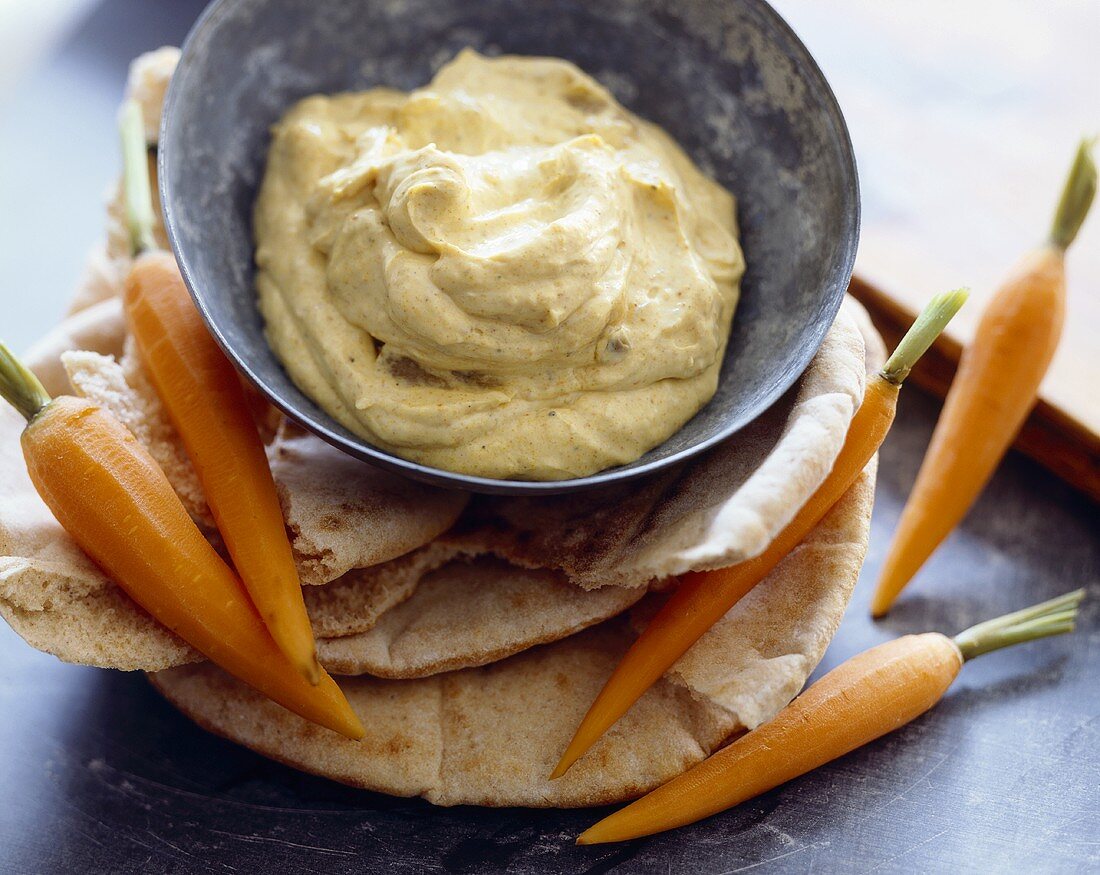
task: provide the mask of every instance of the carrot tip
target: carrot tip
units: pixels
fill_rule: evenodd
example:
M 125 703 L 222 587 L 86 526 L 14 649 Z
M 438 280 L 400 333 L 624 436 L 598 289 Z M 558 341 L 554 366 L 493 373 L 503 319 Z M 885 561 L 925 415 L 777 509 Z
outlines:
M 607 824 L 617 818 L 619 812 L 615 812 L 594 824 L 580 834 L 575 841 L 575 845 L 591 845 L 602 844 L 610 842 L 627 840 L 628 837 L 616 837 L 612 829 L 612 834 L 608 834 Z
M 349 705 L 347 709 L 347 715 L 344 721 L 344 725 L 338 731 L 350 740 L 358 742 L 362 740 L 366 735 L 365 729 L 359 718 Z
M 591 711 L 583 720 L 558 763 L 550 774 L 549 779 L 554 780 L 563 776 L 588 750 L 599 736 L 588 740 L 586 730 L 590 723 Z
M 894 603 L 896 596 L 887 596 L 880 587 L 872 599 L 870 612 L 873 619 L 880 619 L 887 615 Z

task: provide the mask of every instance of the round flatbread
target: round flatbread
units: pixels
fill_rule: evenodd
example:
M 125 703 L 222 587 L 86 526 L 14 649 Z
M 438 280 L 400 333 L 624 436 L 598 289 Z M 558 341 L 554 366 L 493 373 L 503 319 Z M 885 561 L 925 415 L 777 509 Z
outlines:
M 635 635 L 625 615 L 552 644 L 536 647 L 490 665 L 411 680 L 342 677 L 339 683 L 367 729 L 366 739 L 355 743 L 293 715 L 207 663 L 176 668 L 150 676 L 156 688 L 200 726 L 292 766 L 348 784 L 400 796 L 421 796 L 439 805 L 570 807 L 613 803 L 638 796 L 697 763 L 733 735 L 771 718 L 797 693 L 821 657 L 840 620 L 859 573 L 866 547 L 873 494 L 873 470 L 868 471 L 795 552 L 736 606 L 558 782 L 546 779 L 586 709 Z

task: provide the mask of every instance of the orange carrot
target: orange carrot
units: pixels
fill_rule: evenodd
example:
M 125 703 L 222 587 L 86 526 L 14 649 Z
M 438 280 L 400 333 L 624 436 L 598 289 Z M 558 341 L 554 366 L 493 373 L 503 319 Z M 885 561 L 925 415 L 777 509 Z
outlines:
M 211 336 L 188 293 L 173 256 L 148 249 L 152 228 L 144 224 L 152 216 L 140 108 L 132 102 L 125 110 L 122 129 L 126 169 L 126 192 L 135 260 L 124 285 L 124 310 L 141 358 L 195 468 L 216 523 L 235 566 L 259 612 L 278 645 L 307 679 L 316 684 L 321 671 L 300 581 L 266 454 L 237 373 Z
M 241 582 L 201 534 L 156 462 L 121 423 L 91 402 L 63 395 L 51 400 L 39 381 L 0 343 L 0 393 L 29 421 L 20 439 L 31 480 L 42 499 L 70 536 L 129 596 L 155 618 L 221 667 L 293 712 L 351 738 L 362 738 L 363 728 L 336 683 L 325 673 L 316 687 L 301 676 L 275 643 L 249 600 Z
M 1065 313 L 1065 252 L 1085 219 L 1097 186 L 1097 170 L 1090 153 L 1090 142 L 1083 141 L 1076 155 L 1047 244 L 1030 254 L 987 304 L 971 343 L 964 351 L 930 445 L 897 528 L 872 603 L 872 614 L 879 618 L 887 612 L 900 592 L 944 539 L 961 522 L 989 480 L 1034 405 L 1040 385 L 1057 348 Z
M 967 298 L 964 289 L 934 297 L 908 332 L 882 370 L 868 380 L 862 404 L 854 415 L 844 444 L 827 478 L 764 552 L 754 558 L 722 570 L 684 574 L 676 590 L 625 655 L 590 708 L 551 777 L 558 778 L 598 740 L 600 736 L 714 624 L 799 544 L 848 490 L 878 450 L 893 421 L 900 386 L 914 364 Z
M 1039 605 L 975 626 L 952 639 L 938 633 L 908 635 L 877 646 L 841 664 L 807 689 L 773 720 L 753 730 L 693 768 L 585 831 L 577 840 L 580 845 L 622 841 L 685 825 L 732 807 L 821 766 L 908 723 L 935 705 L 949 688 L 965 661 L 1001 647 L 1072 631 L 1083 589 Z

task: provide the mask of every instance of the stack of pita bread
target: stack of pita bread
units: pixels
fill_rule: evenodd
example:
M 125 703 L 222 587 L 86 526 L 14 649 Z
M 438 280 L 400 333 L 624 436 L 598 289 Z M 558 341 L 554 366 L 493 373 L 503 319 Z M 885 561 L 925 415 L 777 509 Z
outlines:
M 323 664 L 336 676 L 368 733 L 357 743 L 304 721 L 231 678 L 145 614 L 82 553 L 40 501 L 26 473 L 18 439 L 24 422 L 9 408 L 0 413 L 0 614 L 30 645 L 70 662 L 147 673 L 160 692 L 199 725 L 293 766 L 364 788 L 451 805 L 585 806 L 631 799 L 680 773 L 736 735 L 771 718 L 800 690 L 837 628 L 864 559 L 873 493 L 870 468 L 798 549 L 718 623 L 561 780 L 546 779 L 590 703 L 678 574 L 728 566 L 760 554 L 826 476 L 841 446 L 869 369 L 882 363 L 882 344 L 857 304 L 846 302 L 820 350 L 795 388 L 760 420 L 706 455 L 656 477 L 566 497 L 525 498 L 474 496 L 427 487 L 355 461 L 272 413 L 266 417 L 268 450 Z M 107 244 L 95 257 L 69 317 L 33 349 L 27 359 L 51 393 L 79 393 L 111 411 L 151 451 L 200 528 L 217 544 L 217 536 L 196 476 L 126 334 L 118 294 L 128 259 L 118 200 L 109 209 Z M 163 49 L 134 61 L 128 91 L 143 101 L 151 138 L 177 52 Z

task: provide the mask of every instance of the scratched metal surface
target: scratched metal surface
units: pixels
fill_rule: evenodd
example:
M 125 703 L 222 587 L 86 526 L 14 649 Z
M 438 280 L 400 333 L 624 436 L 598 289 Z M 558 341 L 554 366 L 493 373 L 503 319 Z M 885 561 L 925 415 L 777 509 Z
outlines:
M 0 623 L 0 873 L 104 872 L 589 872 L 728 872 L 1096 871 L 1100 859 L 1100 513 L 1026 460 L 1011 457 L 973 514 L 934 560 L 888 621 L 875 626 L 866 617 L 871 584 L 938 408 L 933 400 L 910 391 L 883 454 L 870 557 L 851 609 L 821 670 L 893 634 L 928 629 L 955 631 L 977 620 L 1086 584 L 1093 593 L 1077 635 L 993 655 L 968 666 L 945 702 L 907 728 L 810 775 L 701 825 L 619 847 L 577 849 L 570 839 L 599 813 L 445 809 L 353 790 L 279 766 L 196 729 L 164 703 L 139 676 L 68 666 L 33 651 Z M 100 232 L 96 198 L 116 164 L 112 113 L 128 57 L 144 48 L 180 39 L 200 3 L 105 2 L 2 113 L 0 215 L 6 215 L 0 268 L 5 305 L 16 308 L 3 331 L 22 347 L 56 318 L 85 248 Z M 68 216 L 42 241 L 61 201 Z

